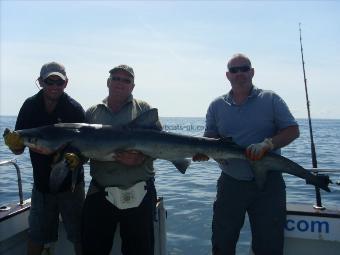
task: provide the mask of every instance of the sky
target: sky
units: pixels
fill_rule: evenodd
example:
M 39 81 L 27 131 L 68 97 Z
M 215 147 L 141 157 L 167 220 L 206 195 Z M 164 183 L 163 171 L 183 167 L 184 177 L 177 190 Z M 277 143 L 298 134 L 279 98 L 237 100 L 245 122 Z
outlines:
M 82 104 L 85 110 L 89 107 L 102 101 L 109 94 L 105 83 L 110 69 L 120 64 L 128 64 L 134 68 L 136 85 L 133 93 L 135 97 L 146 101 L 157 108 L 161 117 L 204 117 L 210 102 L 230 90 L 230 85 L 225 76 L 227 61 L 234 53 L 243 53 L 249 56 L 255 69 L 254 83 L 257 87 L 274 91 L 284 98 L 295 118 L 307 118 L 306 101 L 299 38 L 299 23 L 301 23 L 303 49 L 311 113 L 312 118 L 340 119 L 340 83 L 338 78 L 340 71 L 340 1 L 7 1 L 1 0 L 0 74 L 0 115 L 16 115 L 25 99 L 38 92 L 35 82 L 44 63 L 56 61 L 64 64 L 69 80 L 66 92 Z

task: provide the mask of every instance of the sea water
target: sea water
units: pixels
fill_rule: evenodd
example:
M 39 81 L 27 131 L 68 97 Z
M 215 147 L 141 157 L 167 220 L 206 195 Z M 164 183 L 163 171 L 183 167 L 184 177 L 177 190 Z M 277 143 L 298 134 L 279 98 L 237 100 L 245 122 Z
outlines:
M 167 238 L 168 254 L 173 255 L 177 254 L 188 255 L 197 254 L 202 255 L 211 254 L 211 245 L 210 241 L 211 233 L 212 207 L 216 193 L 216 182 L 220 172 L 216 163 L 211 160 L 207 162 L 193 162 L 184 176 L 170 163 L 163 160 L 155 160 L 156 184 L 158 196 L 163 196 L 167 213 Z M 335 168 L 340 169 L 340 120 L 312 120 L 313 130 L 319 168 Z M 289 158 L 307 168 L 312 168 L 308 120 L 299 119 L 300 131 L 300 137 L 282 150 L 282 155 Z M 306 185 L 303 179 L 284 174 L 287 188 L 287 202 L 308 203 L 311 207 L 315 202 L 315 191 L 314 186 Z M 205 122 L 204 118 L 161 118 L 163 126 L 166 131 L 198 136 L 203 135 Z M 16 156 L 12 154 L 4 144 L 1 135 L 0 142 L 0 160 L 16 159 L 21 169 L 24 197 L 29 198 L 33 180 L 31 166 L 27 149 L 23 155 Z M 18 188 L 15 167 L 3 166 L 0 169 L 0 205 L 18 200 Z M 340 208 L 340 186 L 334 184 L 330 186 L 332 193 L 321 191 L 323 205 L 329 208 Z M 251 235 L 248 221 L 246 220 L 237 246 L 237 254 L 248 254 Z M 0 133 L 2 134 L 5 128 L 14 129 L 16 117 L 0 116 Z M 340 180 L 340 174 L 329 174 L 334 183 Z M 89 170 L 86 165 L 85 172 L 87 186 L 89 182 Z

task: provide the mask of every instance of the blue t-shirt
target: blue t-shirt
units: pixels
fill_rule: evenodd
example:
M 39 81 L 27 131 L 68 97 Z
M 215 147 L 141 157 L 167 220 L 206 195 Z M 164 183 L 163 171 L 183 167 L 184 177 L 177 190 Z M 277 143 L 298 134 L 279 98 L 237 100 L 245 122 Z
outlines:
M 215 99 L 209 106 L 206 117 L 206 127 L 204 135 L 210 137 L 230 137 L 237 144 L 245 148 L 251 144 L 261 142 L 266 138 L 272 137 L 281 130 L 290 126 L 294 126 L 298 125 L 285 102 L 278 95 L 271 91 L 259 89 L 253 86 L 250 94 L 245 102 L 240 105 L 236 105 L 233 101 L 232 96 L 232 91 Z M 236 159 L 232 159 L 219 164 L 223 172 L 239 180 L 250 180 L 254 178 L 250 165 L 247 160 Z M 275 151 L 280 154 L 280 149 Z

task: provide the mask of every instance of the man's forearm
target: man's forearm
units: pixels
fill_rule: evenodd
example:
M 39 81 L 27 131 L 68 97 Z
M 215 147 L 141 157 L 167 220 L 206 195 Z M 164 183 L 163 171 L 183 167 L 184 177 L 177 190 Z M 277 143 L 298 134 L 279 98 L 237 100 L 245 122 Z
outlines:
M 274 149 L 276 149 L 284 147 L 289 144 L 297 138 L 299 137 L 299 127 L 297 126 L 290 126 L 282 130 L 276 135 L 271 138 L 274 146 Z

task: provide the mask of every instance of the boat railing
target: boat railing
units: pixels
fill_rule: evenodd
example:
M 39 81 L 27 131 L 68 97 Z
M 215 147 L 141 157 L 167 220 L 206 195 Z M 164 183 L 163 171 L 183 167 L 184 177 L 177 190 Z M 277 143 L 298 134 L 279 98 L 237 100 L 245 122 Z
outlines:
M 305 168 L 305 169 L 314 173 L 340 173 L 340 169 L 328 168 Z
M 13 165 L 15 167 L 17 175 L 17 179 L 19 194 L 19 205 L 23 205 L 24 203 L 23 195 L 22 186 L 21 172 L 16 160 L 14 159 L 10 160 L 0 161 L 0 166 L 11 165 Z

